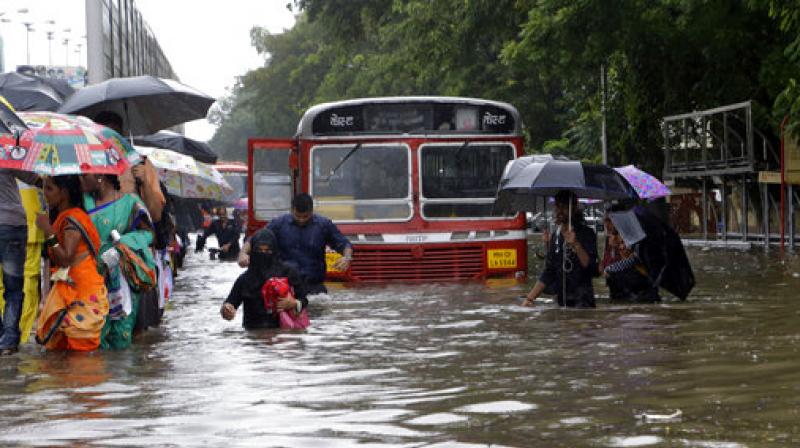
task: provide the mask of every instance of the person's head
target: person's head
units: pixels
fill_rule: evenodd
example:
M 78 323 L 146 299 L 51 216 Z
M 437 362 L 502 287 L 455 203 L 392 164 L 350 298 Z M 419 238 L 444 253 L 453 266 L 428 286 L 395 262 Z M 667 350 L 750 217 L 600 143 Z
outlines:
M 102 111 L 95 116 L 93 121 L 97 123 L 107 127 L 121 134 L 122 134 L 123 130 L 123 120 L 121 116 L 114 112 L 108 111 Z
M 66 176 L 45 177 L 43 184 L 43 192 L 48 205 L 51 211 L 56 212 L 62 211 L 74 207 L 82 207 L 81 183 L 79 175 L 64 175 Z
M 608 238 L 608 245 L 613 248 L 617 248 L 618 249 L 624 246 L 624 242 L 617 229 L 608 215 L 604 218 L 604 227 L 606 234 Z
M 111 188 L 115 190 L 120 190 L 121 186 L 117 176 L 108 174 L 85 174 L 80 177 L 80 190 L 89 193 L 96 193 L 105 188 Z
M 218 207 L 216 210 L 216 214 L 219 219 L 222 220 L 227 220 L 227 211 L 225 207 Z
M 262 270 L 271 266 L 275 259 L 274 251 L 276 247 L 276 238 L 274 234 L 271 230 L 265 228 L 256 232 L 250 239 L 251 252 L 250 257 L 250 266 L 257 271 Z
M 581 213 L 578 207 L 577 195 L 567 190 L 560 190 L 555 196 L 555 216 L 557 224 L 564 224 L 570 221 L 570 211 L 572 212 L 571 221 L 575 222 Z
M 305 226 L 311 219 L 313 215 L 313 199 L 308 193 L 299 193 L 293 197 L 291 204 L 291 212 L 295 223 L 300 226 Z

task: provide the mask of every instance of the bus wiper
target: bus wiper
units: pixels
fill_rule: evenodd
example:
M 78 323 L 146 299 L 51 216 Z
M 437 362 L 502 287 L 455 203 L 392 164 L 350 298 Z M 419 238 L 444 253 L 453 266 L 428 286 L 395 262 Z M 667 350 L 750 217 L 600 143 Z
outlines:
M 324 182 L 328 182 L 333 176 L 336 172 L 354 153 L 356 151 L 363 145 L 360 142 L 354 145 L 354 146 L 339 162 L 330 172 L 328 176 L 325 178 Z
M 465 141 L 458 149 L 456 152 L 455 156 L 456 160 L 460 160 L 462 152 L 472 143 L 469 141 Z

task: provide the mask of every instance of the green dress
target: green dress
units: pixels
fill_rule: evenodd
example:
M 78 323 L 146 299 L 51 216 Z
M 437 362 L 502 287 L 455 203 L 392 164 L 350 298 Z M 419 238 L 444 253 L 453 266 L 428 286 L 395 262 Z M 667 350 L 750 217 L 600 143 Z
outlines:
M 111 231 L 115 228 L 121 236 L 120 242 L 126 245 L 136 252 L 149 267 L 156 269 L 152 251 L 150 247 L 153 242 L 153 234 L 151 230 L 138 229 L 139 222 L 151 222 L 144 203 L 136 195 L 126 194 L 118 200 L 96 207 L 95 200 L 88 193 L 84 197 L 84 205 L 98 231 L 101 241 L 101 246 L 98 252 L 98 268 L 105 278 L 106 286 L 111 290 L 121 273 L 119 266 L 109 271 L 100 256 L 113 246 Z M 108 317 L 101 333 L 101 349 L 122 349 L 130 347 L 132 343 L 133 329 L 136 322 L 141 294 L 131 289 L 132 312 L 124 318 L 115 320 Z

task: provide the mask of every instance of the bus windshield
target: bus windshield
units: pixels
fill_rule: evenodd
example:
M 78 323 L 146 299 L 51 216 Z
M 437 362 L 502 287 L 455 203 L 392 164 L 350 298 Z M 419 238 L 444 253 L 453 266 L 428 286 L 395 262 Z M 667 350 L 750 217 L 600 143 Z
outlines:
M 410 185 L 410 158 L 408 146 L 400 144 L 355 144 L 353 145 L 325 145 L 313 147 L 311 154 L 312 191 L 316 204 L 315 208 L 322 214 L 338 222 L 357 221 L 387 221 L 408 220 L 411 216 Z
M 507 162 L 514 158 L 514 148 L 511 144 L 498 143 L 464 142 L 464 143 L 430 144 L 421 146 L 420 154 L 422 198 L 421 202 L 423 218 L 432 219 L 473 218 L 489 218 L 498 216 L 494 211 L 494 201 L 499 181 Z

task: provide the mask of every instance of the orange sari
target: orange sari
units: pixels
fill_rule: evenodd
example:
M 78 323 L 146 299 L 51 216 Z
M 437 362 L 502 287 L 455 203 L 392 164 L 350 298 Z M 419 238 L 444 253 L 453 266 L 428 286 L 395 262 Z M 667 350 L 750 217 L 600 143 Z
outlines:
M 71 266 L 57 270 L 56 279 L 45 303 L 37 325 L 37 340 L 50 350 L 92 351 L 98 348 L 100 343 L 100 334 L 109 310 L 106 287 L 103 277 L 98 273 L 95 253 L 100 244 L 98 232 L 87 214 L 79 208 L 71 208 L 60 213 L 53 226 L 59 243 L 63 243 L 65 231 L 69 228 L 78 229 L 82 235 L 75 252 L 81 260 Z

